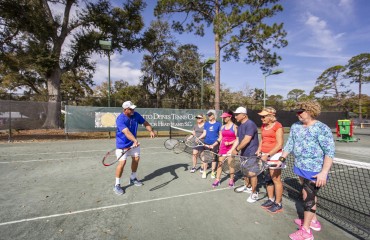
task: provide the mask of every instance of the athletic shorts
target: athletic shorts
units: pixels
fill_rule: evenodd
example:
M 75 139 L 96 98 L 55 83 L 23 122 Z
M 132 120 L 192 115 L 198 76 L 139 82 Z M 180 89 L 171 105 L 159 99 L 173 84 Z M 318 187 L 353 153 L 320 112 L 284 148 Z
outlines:
M 139 157 L 140 155 L 140 146 L 139 146 L 135 148 L 133 148 L 131 149 L 124 154 L 119 161 L 125 161 L 129 156 L 134 157 Z M 123 149 L 116 149 L 116 157 L 119 158 L 117 157 L 121 156 Z

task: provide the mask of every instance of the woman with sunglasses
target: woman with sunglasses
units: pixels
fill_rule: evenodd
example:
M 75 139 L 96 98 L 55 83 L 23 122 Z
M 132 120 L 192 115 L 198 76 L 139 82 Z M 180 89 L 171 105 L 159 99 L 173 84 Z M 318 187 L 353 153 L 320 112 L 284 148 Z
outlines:
M 220 141 L 219 143 L 218 139 L 219 137 L 222 124 L 216 120 L 217 118 L 216 111 L 211 109 L 207 113 L 208 120 L 204 125 L 204 130 L 202 134 L 199 138 L 201 139 L 204 138 L 204 143 L 206 148 L 207 148 L 215 153 L 219 152 L 218 151 Z M 203 167 L 202 178 L 205 179 L 207 178 L 207 171 L 208 165 L 207 163 L 203 163 Z M 212 163 L 212 167 L 211 178 L 215 178 L 216 176 L 215 170 L 216 168 L 216 158 Z
M 221 133 L 218 139 L 218 142 L 220 142 L 219 153 L 220 156 L 218 160 L 218 164 L 216 174 L 216 178 L 212 185 L 213 189 L 214 188 L 220 185 L 220 179 L 222 171 L 222 163 L 231 149 L 233 145 L 236 140 L 237 133 L 237 129 L 235 117 L 233 116 L 233 112 L 229 110 L 230 111 L 224 112 L 221 116 L 222 119 L 223 117 L 224 124 L 221 128 Z M 230 169 L 229 173 L 230 171 L 229 187 L 234 187 L 234 169 Z
M 196 122 L 194 126 L 193 125 L 193 130 L 192 134 L 196 137 L 199 138 L 202 134 L 204 130 L 205 116 L 202 114 L 200 114 L 196 116 Z M 193 164 L 191 169 L 190 172 L 193 173 L 196 171 L 197 158 L 199 153 L 204 150 L 204 147 L 202 146 L 198 146 L 192 149 L 192 164 Z
M 276 110 L 271 107 L 266 107 L 259 113 L 258 113 L 261 117 L 262 124 L 261 129 L 261 138 L 258 149 L 256 154 L 260 156 L 263 161 L 278 161 L 278 160 L 282 153 L 283 139 L 283 128 L 281 123 L 277 121 L 276 115 Z M 276 169 L 270 168 L 268 172 L 265 177 L 265 181 L 267 190 L 268 200 L 261 204 L 261 207 L 267 209 L 267 211 L 274 213 L 281 212 L 283 209 L 282 205 L 283 185 L 281 179 L 281 169 Z
M 293 171 L 299 178 L 302 187 L 304 214 L 304 219 L 295 219 L 294 222 L 299 226 L 299 230 L 289 235 L 290 239 L 296 240 L 299 239 L 313 239 L 312 230 L 321 231 L 321 225 L 317 220 L 316 212 L 317 202 L 317 194 L 320 188 L 326 185 L 328 178 L 328 174 L 332 165 L 335 152 L 335 146 L 332 131 L 328 126 L 316 119 L 321 112 L 321 108 L 318 102 L 310 101 L 297 103 L 295 111 L 299 121 L 295 123 L 291 126 L 289 138 L 283 149 L 282 156 L 279 158 L 280 162 L 284 162 L 288 154 L 292 153 L 294 157 L 294 166 Z

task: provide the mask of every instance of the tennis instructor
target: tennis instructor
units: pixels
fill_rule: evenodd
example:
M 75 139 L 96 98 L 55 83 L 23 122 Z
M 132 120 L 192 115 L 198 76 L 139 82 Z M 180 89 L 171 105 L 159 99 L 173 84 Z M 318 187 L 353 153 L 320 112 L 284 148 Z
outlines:
M 137 139 L 137 131 L 139 123 L 144 125 L 144 126 L 150 133 L 151 138 L 155 138 L 155 134 L 152 127 L 139 113 L 135 112 L 136 105 L 134 105 L 131 101 L 127 101 L 122 104 L 123 112 L 117 117 L 116 122 L 117 129 L 116 132 L 116 156 L 119 157 L 124 149 L 132 148 L 124 154 L 119 161 L 117 166 L 115 175 L 116 179 L 115 185 L 113 189 L 116 194 L 120 195 L 124 194 L 124 190 L 125 189 L 121 188 L 120 181 L 126 161 L 127 157 L 130 156 L 132 157 L 131 169 L 132 171 L 130 178 L 129 184 L 133 184 L 136 186 L 143 186 L 142 182 L 138 180 L 136 174 L 140 158 L 140 145 Z

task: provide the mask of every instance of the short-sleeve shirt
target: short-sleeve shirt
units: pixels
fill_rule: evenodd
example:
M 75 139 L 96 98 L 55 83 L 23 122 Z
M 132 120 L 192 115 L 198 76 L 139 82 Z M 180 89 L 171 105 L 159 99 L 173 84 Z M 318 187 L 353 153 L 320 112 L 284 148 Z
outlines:
M 266 130 L 265 127 L 267 127 L 263 124 L 261 128 L 261 135 L 262 139 L 261 150 L 263 153 L 267 153 L 271 151 L 275 146 L 277 142 L 276 137 L 276 133 L 278 129 L 282 128 L 282 124 L 276 121 L 272 127 L 272 128 Z M 281 150 L 277 151 L 280 152 Z
M 137 136 L 138 124 L 142 124 L 146 121 L 145 120 L 139 113 L 135 112 L 132 116 L 128 117 L 126 115 L 122 113 L 117 117 L 116 122 L 117 129 L 116 130 L 116 148 L 127 148 L 133 145 L 132 141 L 128 139 L 122 131 L 126 128 L 132 133 L 135 138 Z
M 219 136 L 219 133 L 221 129 L 221 125 L 222 126 L 220 122 L 216 121 L 215 123 L 206 122 L 204 125 L 204 130 L 206 131 L 206 135 L 204 139 L 204 143 L 208 145 L 210 145 L 216 142 Z
M 202 134 L 204 130 L 204 123 L 202 127 L 201 126 L 200 128 L 198 124 L 195 124 L 193 128 L 196 137 L 200 137 Z
M 239 142 L 240 144 L 246 135 L 251 136 L 251 139 L 249 143 L 242 149 L 241 150 L 240 155 L 248 157 L 254 155 L 258 149 L 259 144 L 258 135 L 258 129 L 256 125 L 252 120 L 248 119 L 246 122 L 241 124 L 238 128 L 237 137 L 238 135 Z

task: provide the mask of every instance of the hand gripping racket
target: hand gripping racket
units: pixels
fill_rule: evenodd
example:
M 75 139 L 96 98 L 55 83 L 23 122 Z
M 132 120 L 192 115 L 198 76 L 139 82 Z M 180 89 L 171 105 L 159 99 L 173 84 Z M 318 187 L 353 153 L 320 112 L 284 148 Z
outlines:
M 124 154 L 125 154 L 130 150 L 136 147 L 131 147 L 123 149 L 119 157 L 116 156 L 116 150 L 118 149 L 113 149 L 105 154 L 104 159 L 103 157 L 102 164 L 105 166 L 110 166 L 114 164 L 120 160 Z

